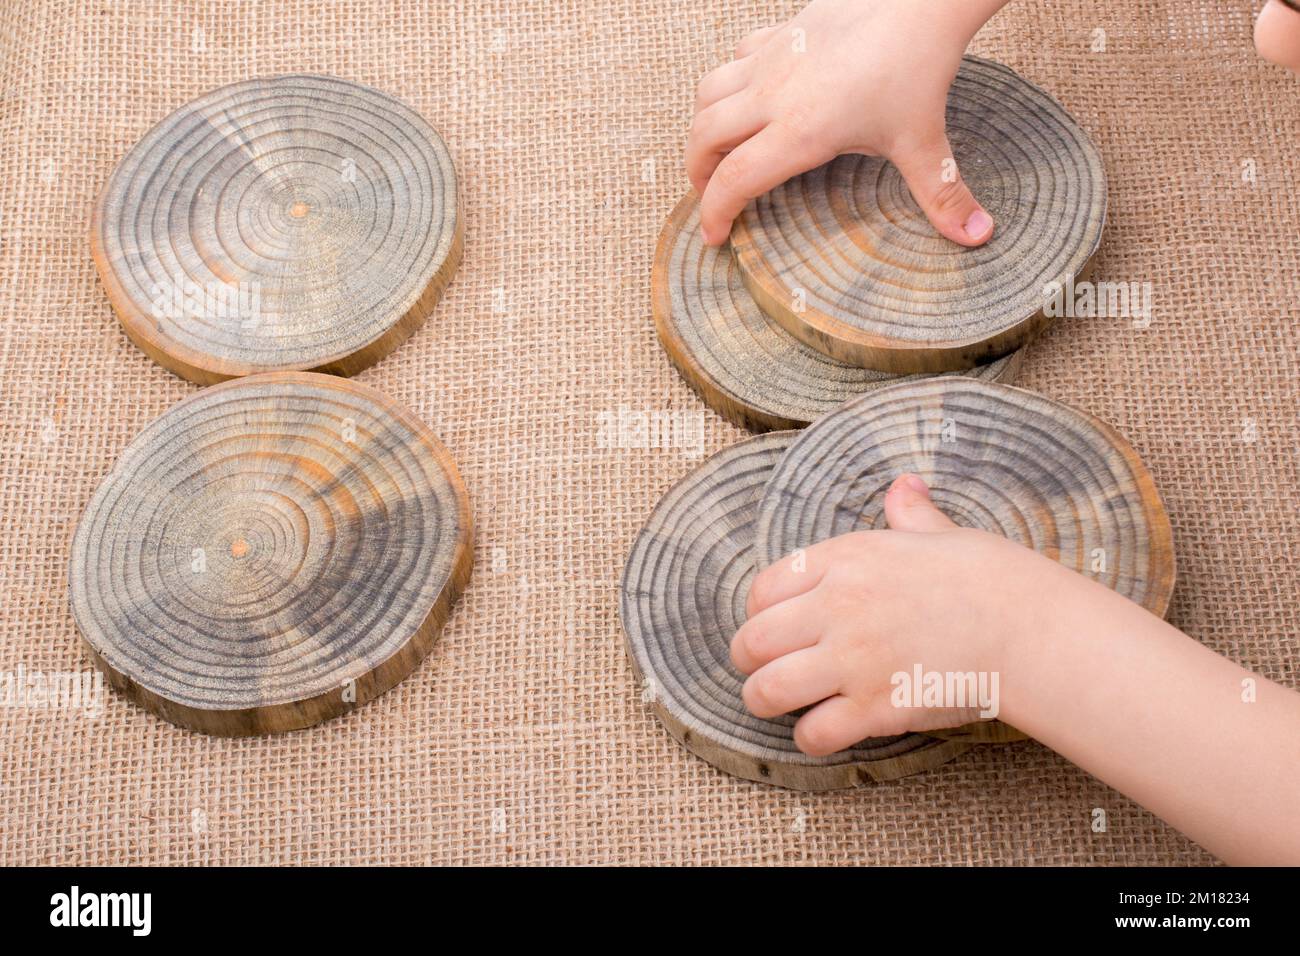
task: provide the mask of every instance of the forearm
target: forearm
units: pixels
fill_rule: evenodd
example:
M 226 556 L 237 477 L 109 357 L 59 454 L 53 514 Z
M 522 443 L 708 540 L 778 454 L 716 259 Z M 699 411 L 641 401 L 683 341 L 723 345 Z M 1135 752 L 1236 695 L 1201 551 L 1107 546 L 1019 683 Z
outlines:
M 1169 822 L 1230 864 L 1300 864 L 1300 694 L 1257 676 L 1219 656 L 1170 625 L 1100 585 L 1089 581 L 1086 587 L 1066 587 L 1035 624 L 1039 636 L 1009 643 L 1002 681 L 1001 717 Z

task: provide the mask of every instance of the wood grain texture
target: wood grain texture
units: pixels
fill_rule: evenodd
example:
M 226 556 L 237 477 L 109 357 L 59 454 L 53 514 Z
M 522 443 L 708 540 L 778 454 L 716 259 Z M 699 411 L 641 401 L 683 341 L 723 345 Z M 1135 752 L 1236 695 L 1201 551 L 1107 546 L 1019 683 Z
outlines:
M 288 75 L 247 81 L 220 88 L 176 110 L 150 130 L 117 165 L 94 207 L 90 236 L 92 253 L 106 292 L 130 339 L 163 366 L 201 385 L 262 371 L 309 370 L 351 375 L 383 358 L 424 323 L 461 260 L 463 241 L 456 174 L 450 153 L 438 133 L 414 111 L 381 91 L 328 76 Z
M 795 436 L 790 432 L 773 432 L 743 441 L 714 455 L 678 483 L 660 500 L 630 551 L 622 581 L 621 614 L 629 655 L 647 698 L 668 730 L 691 751 L 724 771 L 744 778 L 804 790 L 834 789 L 893 779 L 938 766 L 967 748 L 967 743 L 914 734 L 867 740 L 830 757 L 808 757 L 793 742 L 794 715 L 762 720 L 749 714 L 741 698 L 742 677 L 729 662 L 729 641 L 744 620 L 745 601 L 754 572 L 754 522 L 765 481 Z
M 798 429 L 857 395 L 898 380 L 899 376 L 839 362 L 802 343 L 761 311 L 743 284 L 729 248 L 706 246 L 699 231 L 699 199 L 692 191 L 675 206 L 659 237 L 652 274 L 652 306 L 659 339 L 674 366 L 707 404 L 730 421 L 755 431 Z M 1018 351 L 962 373 L 997 381 L 1011 381 L 1021 364 L 1023 353 Z
M 815 349 L 849 363 L 896 373 L 933 372 L 971 367 L 1024 345 L 1048 323 L 1044 313 L 1050 283 L 1085 275 L 1101 240 L 1106 208 L 1106 187 L 1101 156 L 1086 134 L 1050 96 L 1000 64 L 966 56 L 950 92 L 947 110 L 948 134 L 963 178 L 997 222 L 993 238 L 983 246 L 970 250 L 938 235 L 925 219 L 897 169 L 880 158 L 847 154 L 789 181 L 749 205 L 736 222 L 731 242 L 742 276 L 758 304 L 792 334 Z
M 150 710 L 183 727 L 221 735 L 269 733 L 309 726 L 373 698 L 405 677 L 427 654 L 471 574 L 473 534 L 469 500 L 450 454 L 420 419 L 375 390 L 335 376 L 295 372 L 259 374 L 200 391 L 176 405 L 133 440 L 89 503 L 76 531 L 69 568 L 72 612 L 93 657 L 113 685 Z
M 941 377 L 898 383 L 852 401 L 801 432 L 773 471 L 758 508 L 755 532 L 756 559 L 763 568 L 795 550 L 854 530 L 886 528 L 882 499 L 891 481 L 904 471 L 918 474 L 928 482 L 935 504 L 958 524 L 1005 535 L 1103 583 L 1161 617 L 1167 610 L 1176 578 L 1171 526 L 1150 474 L 1130 444 L 1112 428 L 1091 415 L 1022 388 L 959 377 Z M 1021 739 L 1020 733 L 998 722 L 985 722 L 945 734 L 975 740 Z

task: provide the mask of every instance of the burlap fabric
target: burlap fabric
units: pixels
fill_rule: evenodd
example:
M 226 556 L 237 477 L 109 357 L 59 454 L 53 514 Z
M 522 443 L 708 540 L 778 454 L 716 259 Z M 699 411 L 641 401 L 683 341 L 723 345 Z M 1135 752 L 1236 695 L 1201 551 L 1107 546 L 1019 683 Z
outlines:
M 403 401 L 432 425 L 459 459 L 479 521 L 476 577 L 434 654 L 407 681 L 354 715 L 272 739 L 214 739 L 181 731 L 109 693 L 103 716 L 15 707 L 0 709 L 0 861 L 7 863 L 1204 863 L 1212 858 L 1185 838 L 1034 742 L 974 751 L 932 774 L 852 792 L 807 796 L 730 779 L 682 750 L 650 715 L 623 654 L 616 583 L 629 542 L 659 495 L 698 460 L 690 425 L 700 413 L 706 453 L 742 437 L 699 404 L 656 345 L 649 309 L 650 259 L 660 223 L 686 186 L 680 162 L 695 81 L 748 31 L 796 8 L 746 0 L 415 4 L 401 2 L 75 3 L 29 1 L 0 4 L 0 295 L 2 670 L 78 671 L 88 666 L 66 602 L 66 556 L 79 514 L 123 447 L 144 425 L 196 388 L 157 367 L 126 340 L 98 283 L 85 240 L 91 202 L 119 157 L 159 117 L 211 87 L 251 76 L 310 69 L 362 81 L 403 97 L 445 133 L 463 177 L 466 259 L 431 324 L 361 379 Z M 1101 144 L 1110 178 L 1111 212 L 1098 277 L 1153 284 L 1155 317 L 1147 329 L 1125 319 L 1062 320 L 1030 351 L 1022 382 L 1113 421 L 1151 464 L 1174 523 L 1181 575 L 1171 619 L 1216 650 L 1287 685 L 1298 683 L 1297 364 L 1294 331 L 1300 318 L 1300 82 L 1256 59 L 1249 38 L 1258 3 L 1205 0 L 1040 3 L 1015 1 L 977 40 L 975 51 L 1003 60 L 1055 93 Z M 685 425 L 646 449 L 623 410 Z M 1107 811 L 1107 832 L 1093 833 L 1094 807 Z

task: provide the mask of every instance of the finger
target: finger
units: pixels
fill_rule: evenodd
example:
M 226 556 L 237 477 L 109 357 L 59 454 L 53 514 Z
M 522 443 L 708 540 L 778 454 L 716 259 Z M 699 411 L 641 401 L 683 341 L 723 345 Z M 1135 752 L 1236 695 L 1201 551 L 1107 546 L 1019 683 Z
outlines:
M 733 222 L 748 202 L 795 175 L 820 164 L 833 157 L 812 152 L 784 127 L 774 122 L 732 150 L 720 163 L 709 180 L 701 202 L 701 226 L 706 243 L 718 246 L 727 239 Z
M 746 603 L 747 618 L 753 618 L 772 606 L 811 591 L 818 586 L 832 566 L 854 551 L 864 546 L 864 538 L 874 532 L 855 532 L 841 535 L 795 551 L 759 572 L 751 582 Z
M 747 679 L 742 689 L 742 697 L 749 711 L 759 718 L 771 718 L 816 703 L 839 692 L 840 676 L 833 657 L 820 645 L 795 651 L 778 658 L 759 669 Z
M 728 63 L 706 74 L 698 84 L 694 112 L 698 113 L 715 103 L 745 88 L 749 81 L 753 69 L 751 61 L 737 60 Z
M 821 702 L 799 718 L 794 728 L 794 740 L 799 749 L 810 756 L 825 756 L 845 749 L 869 737 L 892 736 L 906 731 L 907 715 L 890 703 L 888 696 L 882 696 L 864 704 L 843 695 L 835 695 Z
M 731 661 L 743 674 L 750 674 L 779 657 L 816 644 L 822 633 L 820 619 L 814 612 L 813 602 L 817 599 L 811 593 L 771 606 L 757 616 L 749 618 L 733 637 L 730 647 Z
M 946 238 L 965 246 L 980 246 L 992 236 L 994 225 L 992 217 L 978 202 L 965 183 L 956 164 L 946 135 L 940 130 L 890 158 L 898 168 L 918 204 L 936 230 Z
M 757 574 L 751 582 L 746 602 L 747 617 L 752 619 L 773 606 L 810 591 L 820 583 L 830 564 L 831 549 L 824 546 L 827 542 L 804 549 L 799 549 L 765 568 Z
M 742 93 L 724 99 L 696 115 L 689 134 L 685 152 L 686 170 L 697 192 L 703 194 L 715 170 L 727 154 L 763 128 L 764 121 L 754 99 Z
M 777 24 L 755 30 L 742 39 L 735 49 L 735 55 L 737 59 L 746 57 L 757 51 L 778 28 Z
M 899 475 L 890 487 L 885 498 L 884 508 L 888 526 L 893 530 L 916 532 L 933 532 L 950 530 L 958 527 L 936 507 L 931 499 L 927 485 L 919 476 L 912 474 Z
M 794 741 L 801 751 L 811 756 L 824 756 L 846 749 L 867 736 L 863 729 L 866 719 L 866 709 L 852 699 L 841 695 L 837 695 L 824 700 L 799 718 L 794 727 Z

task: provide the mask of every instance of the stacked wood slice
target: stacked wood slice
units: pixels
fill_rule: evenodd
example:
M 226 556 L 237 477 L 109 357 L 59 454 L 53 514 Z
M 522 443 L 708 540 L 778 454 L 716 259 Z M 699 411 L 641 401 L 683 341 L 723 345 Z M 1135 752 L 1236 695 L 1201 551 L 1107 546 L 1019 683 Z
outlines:
M 716 454 L 672 488 L 658 504 L 631 549 L 622 581 L 622 619 L 631 659 L 658 714 L 673 734 L 701 757 L 736 775 L 802 789 L 826 789 L 891 778 L 933 767 L 959 753 L 970 742 L 1017 739 L 1018 733 L 994 720 L 955 731 L 870 739 L 831 757 L 813 759 L 799 752 L 793 743 L 794 714 L 767 721 L 748 714 L 741 699 L 742 676 L 729 663 L 730 640 L 744 620 L 745 600 L 753 573 L 796 550 L 850 531 L 884 527 L 883 496 L 895 476 L 907 471 L 926 479 L 936 504 L 959 524 L 1005 535 L 1107 585 L 1159 615 L 1167 609 L 1175 574 L 1170 525 L 1151 477 L 1130 445 L 1113 429 L 1085 413 L 1023 389 L 960 376 L 904 380 L 860 396 L 800 432 L 780 432 L 749 439 Z
M 978 248 L 962 248 L 934 232 L 894 166 L 878 158 L 849 154 L 795 178 L 752 203 L 737 220 L 728 246 L 710 249 L 700 236 L 698 199 L 692 193 L 675 206 L 661 234 L 653 263 L 652 306 L 659 339 L 672 362 L 708 405 L 735 424 L 769 434 L 722 451 L 680 482 L 661 500 L 633 546 L 623 577 L 622 613 L 630 657 L 661 720 L 690 749 L 732 774 L 800 788 L 821 789 L 901 776 L 948 760 L 969 743 L 1018 739 L 1020 733 L 994 720 L 942 732 L 866 741 L 830 758 L 808 758 L 793 745 L 793 716 L 761 721 L 746 712 L 728 652 L 754 571 L 797 549 L 854 529 L 883 527 L 882 495 L 896 475 L 911 471 L 929 481 L 935 502 L 958 523 L 1006 535 L 1114 588 L 1159 615 L 1166 610 L 1175 576 L 1169 523 L 1149 475 L 1131 447 L 1112 428 L 1082 412 L 1009 385 L 1029 341 L 1044 328 L 1057 287 L 1086 276 L 1099 245 L 1106 212 L 1105 172 L 1096 146 L 1053 98 L 1001 64 L 966 56 L 950 91 L 946 120 L 957 169 L 997 224 L 992 240 Z
M 913 734 L 865 741 L 831 757 L 808 757 L 793 742 L 794 715 L 762 720 L 749 714 L 740 698 L 743 679 L 728 659 L 731 637 L 744 621 L 747 590 L 758 567 L 755 534 L 766 483 L 795 439 L 796 432 L 775 432 L 743 441 L 714 455 L 670 490 L 659 502 L 631 549 L 622 580 L 621 613 L 630 657 L 643 684 L 644 694 L 672 734 L 695 753 L 724 770 L 748 779 L 808 790 L 840 789 L 873 780 L 888 780 L 937 766 L 966 749 L 966 743 Z
M 1002 65 L 967 56 L 951 88 L 946 116 L 956 167 L 998 224 L 992 239 L 981 248 L 964 248 L 936 234 L 893 165 L 877 157 L 845 155 L 781 185 L 746 208 L 734 226 L 728 246 L 708 248 L 700 235 L 698 197 L 688 194 L 673 210 L 659 238 L 652 278 L 652 307 L 661 344 L 686 380 L 719 414 L 753 431 L 802 427 L 845 401 L 909 374 L 960 371 L 985 380 L 1010 381 L 1021 363 L 1018 350 L 1045 326 L 1054 286 L 1085 274 L 1098 247 L 1105 218 L 1106 188 L 1101 157 L 1089 138 L 1053 98 Z
M 70 568 L 72 612 L 93 658 L 117 688 L 145 707 L 183 727 L 223 735 L 279 732 L 307 726 L 362 704 L 402 680 L 427 654 L 471 575 L 473 542 L 469 500 L 451 455 L 426 425 L 393 400 L 369 388 L 321 372 L 351 375 L 392 351 L 423 323 L 459 263 L 463 241 L 455 169 L 444 141 L 418 114 L 385 93 L 332 77 L 296 75 L 246 81 L 214 91 L 177 110 L 148 132 L 114 170 L 94 211 L 90 243 L 106 292 L 129 337 L 164 367 L 201 384 L 211 384 L 164 413 L 127 447 L 88 505 L 74 539 Z
M 700 232 L 699 199 L 692 193 L 678 202 L 660 236 L 652 276 L 652 306 L 660 343 L 682 376 L 710 407 L 737 425 L 757 431 L 801 428 L 853 397 L 898 380 L 897 374 L 839 361 L 798 340 L 760 308 L 746 286 L 730 248 L 706 246 Z M 1011 380 L 1020 366 L 1022 353 L 1017 350 L 964 373 L 988 380 Z
M 995 233 L 983 247 L 967 248 L 940 237 L 924 217 L 895 166 L 879 158 L 848 154 L 782 185 L 751 204 L 738 219 L 730 242 L 743 279 L 759 305 L 796 338 L 840 360 L 891 372 L 933 372 L 964 368 L 1001 356 L 1026 343 L 1046 325 L 1044 307 L 1052 297 L 1051 287 L 1084 273 L 1099 245 L 1107 206 L 1102 159 L 1092 142 L 1054 99 L 1004 66 L 967 56 L 952 86 L 947 106 L 947 127 L 956 165 L 969 188 L 995 219 Z
M 763 567 L 798 549 L 854 530 L 886 528 L 882 501 L 891 481 L 901 473 L 915 473 L 926 481 L 936 506 L 958 524 L 1006 536 L 1106 585 L 1162 617 L 1169 606 L 1175 574 L 1171 527 L 1153 480 L 1133 448 L 1114 429 L 1090 415 L 1022 388 L 957 378 L 930 378 L 903 383 L 847 403 L 799 435 L 766 482 L 755 530 L 756 561 Z M 994 720 L 940 735 L 986 741 L 1020 739 L 1022 735 Z

